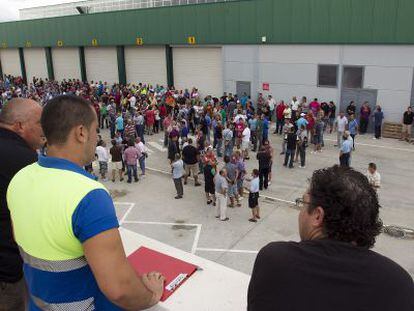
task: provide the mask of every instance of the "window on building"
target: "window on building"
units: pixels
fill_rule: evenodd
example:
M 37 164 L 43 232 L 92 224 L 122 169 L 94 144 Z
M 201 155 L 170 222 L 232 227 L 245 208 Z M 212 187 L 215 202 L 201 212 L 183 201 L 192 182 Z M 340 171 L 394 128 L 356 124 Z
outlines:
M 343 69 L 343 79 L 342 83 L 343 87 L 348 88 L 363 88 L 364 67 L 352 66 L 344 66 Z
M 337 83 L 338 67 L 337 65 L 318 65 L 318 86 L 321 87 L 337 87 Z

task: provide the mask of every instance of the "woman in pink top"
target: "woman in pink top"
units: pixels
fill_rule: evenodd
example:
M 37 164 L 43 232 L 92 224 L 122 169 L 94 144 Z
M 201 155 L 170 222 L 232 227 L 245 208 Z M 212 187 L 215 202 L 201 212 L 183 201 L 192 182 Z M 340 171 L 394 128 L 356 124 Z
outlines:
M 305 117 L 305 118 L 308 122 L 307 127 L 306 125 L 307 133 L 307 137 L 313 137 L 314 132 L 315 120 L 313 113 L 310 110 Z

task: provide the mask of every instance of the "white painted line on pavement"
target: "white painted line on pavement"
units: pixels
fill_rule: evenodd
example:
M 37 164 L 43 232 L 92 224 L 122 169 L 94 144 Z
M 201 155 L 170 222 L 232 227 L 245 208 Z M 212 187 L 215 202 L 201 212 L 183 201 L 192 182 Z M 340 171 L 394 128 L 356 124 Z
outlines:
M 380 148 L 393 150 L 397 150 L 402 151 L 414 153 L 414 149 L 408 149 L 395 147 L 380 145 L 368 144 L 364 143 L 356 142 L 356 146 L 358 146 L 358 145 L 371 147 Z M 329 141 L 335 142 L 338 140 L 334 139 L 325 139 L 324 137 L 324 140 Z
M 221 252 L 238 253 L 255 254 L 259 253 L 257 252 L 259 251 L 245 250 L 229 249 L 225 249 L 207 248 L 197 248 L 196 251 L 214 252 Z
M 192 254 L 195 254 L 196 252 L 196 251 L 200 237 L 202 225 L 201 224 L 197 226 L 197 230 L 195 235 L 193 245 L 191 251 Z
M 260 194 L 260 197 L 263 198 L 268 199 L 273 201 L 277 201 L 290 204 L 296 204 L 295 202 L 291 201 L 278 198 L 265 195 L 264 196 L 261 192 Z
M 122 225 L 125 221 L 131 211 L 135 205 L 135 203 L 126 203 L 121 202 L 117 203 L 114 204 L 124 204 L 129 205 L 129 208 L 128 209 L 122 218 L 120 219 L 119 224 Z
M 201 226 L 201 224 L 197 224 L 181 223 L 162 222 L 157 222 L 141 221 L 124 221 L 124 224 L 144 224 L 155 225 L 159 225 L 178 226 L 188 226 L 197 227 Z

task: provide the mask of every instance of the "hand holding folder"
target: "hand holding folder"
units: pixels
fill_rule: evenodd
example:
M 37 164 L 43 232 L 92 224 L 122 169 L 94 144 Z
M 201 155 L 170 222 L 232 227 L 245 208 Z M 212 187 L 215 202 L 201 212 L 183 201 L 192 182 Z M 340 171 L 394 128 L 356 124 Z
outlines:
M 193 274 L 198 268 L 197 266 L 158 252 L 145 247 L 141 247 L 130 255 L 128 259 L 131 265 L 139 276 L 154 271 L 158 271 L 165 277 L 164 292 L 161 298 L 161 301 L 165 301 L 169 296 L 173 294 L 175 290 Z

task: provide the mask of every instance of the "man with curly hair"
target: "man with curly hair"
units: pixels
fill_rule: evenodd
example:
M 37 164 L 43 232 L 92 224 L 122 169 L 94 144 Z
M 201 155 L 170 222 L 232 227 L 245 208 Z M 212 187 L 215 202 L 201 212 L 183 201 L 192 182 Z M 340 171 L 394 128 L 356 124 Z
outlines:
M 314 171 L 309 187 L 301 199 L 296 200 L 299 208 L 299 231 L 302 242 L 273 242 L 264 247 L 257 256 L 248 290 L 248 311 L 284 310 L 299 311 L 306 310 L 329 311 L 370 310 L 383 311 L 388 310 L 409 311 L 414 310 L 414 283 L 409 274 L 401 267 L 390 259 L 370 250 L 374 246 L 376 238 L 380 233 L 382 225 L 379 215 L 379 204 L 377 194 L 364 175 L 350 168 L 337 166 Z

